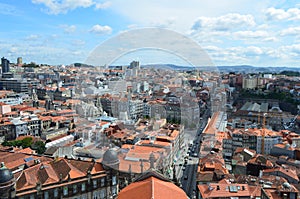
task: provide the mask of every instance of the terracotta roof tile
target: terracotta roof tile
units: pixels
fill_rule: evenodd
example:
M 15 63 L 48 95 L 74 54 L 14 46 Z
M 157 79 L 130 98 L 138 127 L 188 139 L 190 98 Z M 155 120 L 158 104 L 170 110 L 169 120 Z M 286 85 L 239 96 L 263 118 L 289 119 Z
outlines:
M 246 198 L 256 197 L 260 196 L 260 186 L 250 186 L 247 184 L 231 184 L 215 183 L 211 183 L 208 185 L 198 185 L 198 189 L 203 199 L 216 198 L 221 198 L 240 197 L 248 197 Z
M 127 198 L 134 199 L 146 198 L 165 199 L 174 199 L 172 198 L 180 199 L 184 199 L 188 198 L 184 191 L 175 185 L 173 183 L 164 181 L 154 177 L 149 177 L 149 178 L 142 181 L 136 182 L 133 183 L 126 187 L 122 190 L 121 191 L 118 196 L 118 199 L 129 199 Z
M 62 179 L 66 179 L 71 169 L 69 165 L 67 163 L 65 159 L 59 159 L 57 160 L 56 160 L 52 162 L 51 161 L 51 165 L 55 171 L 60 177 L 60 174 Z

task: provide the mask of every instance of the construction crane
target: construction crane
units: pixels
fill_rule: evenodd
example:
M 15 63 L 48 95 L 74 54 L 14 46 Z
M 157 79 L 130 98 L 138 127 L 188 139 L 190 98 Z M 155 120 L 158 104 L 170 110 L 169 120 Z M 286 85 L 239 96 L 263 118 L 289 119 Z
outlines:
M 257 121 L 257 125 L 260 125 L 260 111 L 259 109 Z
M 263 114 L 262 129 L 262 134 L 261 149 L 261 154 L 264 155 L 265 153 L 265 123 L 266 121 L 267 113 L 265 113 Z

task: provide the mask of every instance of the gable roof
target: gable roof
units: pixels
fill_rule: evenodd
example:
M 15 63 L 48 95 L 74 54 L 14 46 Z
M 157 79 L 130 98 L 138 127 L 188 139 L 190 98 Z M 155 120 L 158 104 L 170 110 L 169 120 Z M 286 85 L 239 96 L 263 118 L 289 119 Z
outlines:
M 182 189 L 173 184 L 173 183 L 162 180 L 154 176 L 149 176 L 149 177 L 143 180 L 135 182 L 122 189 L 117 198 L 120 199 L 125 199 L 129 198 L 134 199 L 146 198 L 161 199 L 174 199 L 172 198 L 181 199 L 187 199 L 188 197 Z

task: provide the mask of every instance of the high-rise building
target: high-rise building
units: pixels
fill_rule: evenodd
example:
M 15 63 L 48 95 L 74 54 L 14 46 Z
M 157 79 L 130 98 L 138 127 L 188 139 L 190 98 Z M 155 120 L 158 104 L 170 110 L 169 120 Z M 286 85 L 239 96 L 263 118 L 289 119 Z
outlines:
M 21 93 L 28 93 L 31 88 L 36 88 L 39 82 L 36 80 L 24 78 L 1 78 L 0 81 L 0 90 L 13 90 L 14 92 Z
M 22 57 L 18 57 L 17 60 L 17 65 L 20 66 L 23 64 Z
M 140 65 L 139 61 L 133 61 L 130 63 L 130 67 L 131 69 L 135 68 L 139 70 L 140 69 Z
M 9 60 L 5 59 L 7 58 L 2 57 L 1 59 L 2 73 L 6 73 L 9 72 Z

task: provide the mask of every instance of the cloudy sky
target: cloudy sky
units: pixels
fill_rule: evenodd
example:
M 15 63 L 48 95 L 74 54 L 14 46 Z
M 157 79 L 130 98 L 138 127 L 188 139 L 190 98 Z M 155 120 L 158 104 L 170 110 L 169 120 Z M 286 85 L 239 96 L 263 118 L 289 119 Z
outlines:
M 54 64 L 68 64 L 76 62 L 84 62 L 95 47 L 108 39 L 113 37 L 121 32 L 135 28 L 152 27 L 166 28 L 182 34 L 196 41 L 208 54 L 216 65 L 235 65 L 246 64 L 260 66 L 290 66 L 299 67 L 300 55 L 300 4 L 293 0 L 286 1 L 282 0 L 275 1 L 267 0 L 190 0 L 183 1 L 169 0 L 153 0 L 149 1 L 133 0 L 114 0 L 108 1 L 92 0 L 2 0 L 0 4 L 0 19 L 1 23 L 0 36 L 0 57 L 6 57 L 12 62 L 16 62 L 17 57 L 23 57 L 24 62 L 32 62 Z M 134 55 L 138 57 L 143 55 Z

